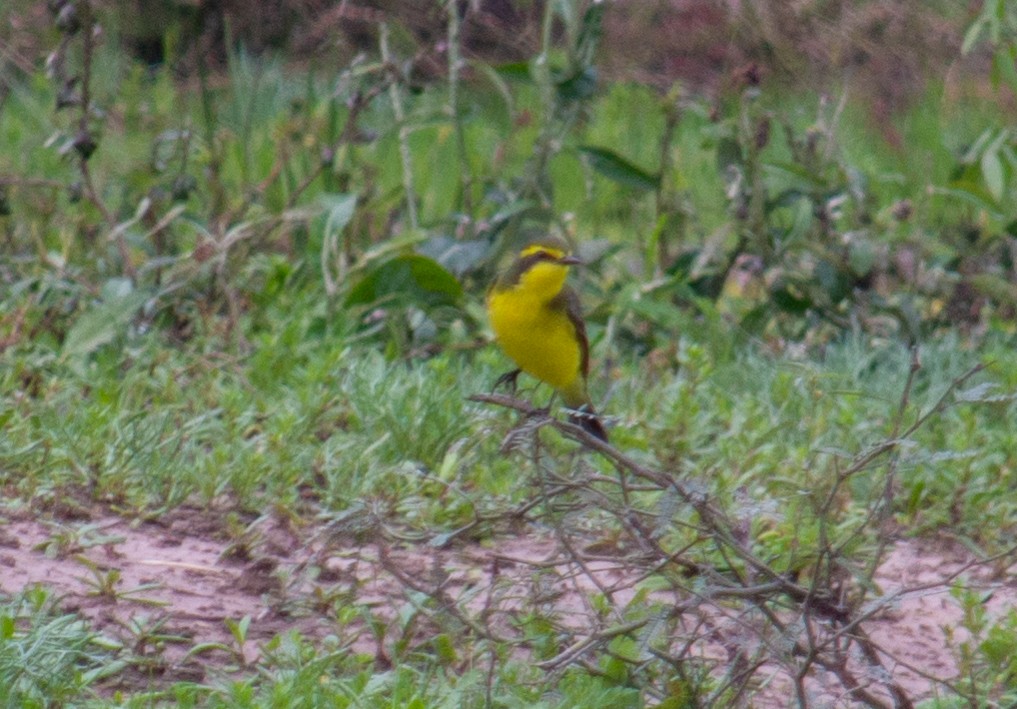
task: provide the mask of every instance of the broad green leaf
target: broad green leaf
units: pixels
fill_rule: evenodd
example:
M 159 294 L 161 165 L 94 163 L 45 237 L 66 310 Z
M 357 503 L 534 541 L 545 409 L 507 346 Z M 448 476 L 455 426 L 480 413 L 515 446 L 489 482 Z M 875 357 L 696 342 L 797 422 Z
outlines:
M 593 169 L 613 181 L 628 187 L 643 191 L 652 191 L 657 189 L 660 180 L 659 176 L 647 172 L 612 150 L 594 146 L 580 146 L 579 150 L 586 158 Z
M 134 291 L 122 296 L 102 302 L 81 314 L 68 331 L 63 343 L 62 354 L 64 358 L 78 357 L 90 354 L 100 347 L 112 341 L 122 333 L 137 311 L 150 297 L 148 293 L 141 291 Z
M 346 305 L 361 305 L 374 303 L 384 299 L 395 299 L 405 304 L 414 304 L 424 307 L 456 304 L 462 294 L 462 287 L 456 278 L 433 259 L 416 254 L 403 254 L 385 261 L 372 268 L 352 289 L 346 299 Z

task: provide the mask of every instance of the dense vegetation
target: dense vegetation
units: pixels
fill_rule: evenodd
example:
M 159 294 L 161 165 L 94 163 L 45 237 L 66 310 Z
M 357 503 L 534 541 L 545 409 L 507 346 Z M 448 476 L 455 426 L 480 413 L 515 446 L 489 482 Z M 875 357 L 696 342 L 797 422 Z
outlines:
M 880 599 L 873 575 L 894 539 L 947 534 L 981 556 L 1007 560 L 1015 524 L 1017 262 L 1017 133 L 1010 117 L 1017 86 L 1017 14 L 1004 0 L 989 0 L 975 17 L 930 9 L 920 18 L 956 34 L 948 72 L 931 60 L 902 104 L 883 114 L 845 71 L 795 81 L 794 49 L 756 38 L 721 78 L 631 80 L 602 36 L 622 3 L 516 3 L 513 19 L 533 37 L 532 46 L 479 47 L 460 38 L 485 3 L 434 3 L 441 36 L 431 38 L 384 9 L 358 15 L 360 51 L 344 53 L 341 66 L 226 39 L 211 49 L 168 21 L 158 63 L 143 63 L 131 14 L 111 2 L 5 3 L 0 20 L 32 38 L 8 55 L 0 89 L 0 479 L 8 509 L 68 520 L 98 508 L 141 521 L 187 505 L 224 519 L 224 533 L 240 544 L 253 521 L 278 516 L 307 529 L 369 515 L 361 540 L 491 544 L 534 528 L 632 556 L 632 598 L 590 592 L 600 626 L 575 629 L 537 602 L 512 615 L 511 632 L 465 605 L 451 612 L 436 590 L 414 589 L 421 628 L 379 613 L 372 627 L 403 622 L 389 666 L 299 635 L 267 647 L 256 668 L 227 663 L 196 682 L 129 675 L 139 664 L 126 642 L 95 633 L 37 588 L 7 601 L 0 616 L 0 674 L 8 701 L 26 705 L 397 706 L 695 706 L 744 700 L 758 690 L 752 672 L 767 662 L 800 670 L 799 701 L 811 668 L 823 666 L 852 689 L 823 633 L 858 627 Z M 590 440 L 533 410 L 519 427 L 512 409 L 467 398 L 487 391 L 508 364 L 490 344 L 482 304 L 484 289 L 507 251 L 545 232 L 567 237 L 588 264 L 575 277 L 585 303 L 595 363 L 592 389 L 611 422 L 614 451 L 576 453 Z M 956 642 L 958 676 L 939 689 L 936 706 L 990 706 L 1013 699 L 1017 619 L 979 615 L 979 598 L 957 581 L 971 640 Z M 710 601 L 744 613 L 798 647 L 731 650 L 730 664 L 693 653 L 687 626 L 661 609 Z M 903 706 L 891 679 L 857 701 Z M 335 601 L 336 634 L 352 622 L 346 597 Z M 812 633 L 794 630 L 786 614 L 801 614 Z M 744 3 L 764 20 L 770 3 Z M 548 391 L 519 392 L 543 406 Z M 589 634 L 583 652 L 562 652 Z M 883 3 L 856 4 L 877 15 Z

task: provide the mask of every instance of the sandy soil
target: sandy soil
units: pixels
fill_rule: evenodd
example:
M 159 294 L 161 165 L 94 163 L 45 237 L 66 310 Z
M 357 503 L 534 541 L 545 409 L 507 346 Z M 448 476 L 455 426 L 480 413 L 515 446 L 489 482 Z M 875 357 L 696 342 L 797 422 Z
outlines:
M 404 601 L 408 585 L 440 586 L 450 600 L 474 593 L 469 607 L 480 610 L 492 602 L 491 589 L 497 587 L 501 601 L 513 594 L 530 599 L 543 595 L 559 609 L 580 611 L 582 584 L 557 585 L 562 577 L 539 573 L 555 565 L 556 544 L 548 536 L 522 535 L 491 545 L 464 543 L 445 550 L 426 546 L 366 544 L 305 529 L 298 534 L 280 522 L 264 519 L 249 529 L 241 544 L 227 539 L 221 519 L 207 512 L 183 510 L 162 517 L 158 522 L 132 522 L 110 514 L 60 523 L 29 517 L 8 519 L 0 525 L 0 590 L 11 594 L 40 583 L 61 597 L 61 608 L 84 615 L 102 632 L 122 639 L 139 657 L 151 660 L 136 675 L 120 675 L 119 686 L 206 679 L 208 673 L 255 663 L 262 643 L 291 629 L 313 639 L 336 633 L 356 651 L 372 653 L 383 666 L 388 660 L 386 646 L 379 645 L 361 624 L 336 625 L 335 608 L 349 597 L 389 618 Z M 973 559 L 965 549 L 944 542 L 902 541 L 892 550 L 876 578 L 886 597 L 911 588 L 873 616 L 866 626 L 873 640 L 884 650 L 886 667 L 914 701 L 935 696 L 935 680 L 955 677 L 956 665 L 946 642 L 945 627 L 954 629 L 955 639 L 962 639 L 961 612 L 947 585 L 961 568 L 966 582 L 993 591 L 989 610 L 1001 611 L 1017 603 L 1017 586 L 1005 575 L 982 566 L 967 568 Z M 774 667 L 768 690 L 753 699 L 752 706 L 788 706 L 790 697 L 786 675 Z M 831 689 L 837 684 L 819 675 L 810 686 L 817 706 L 852 706 Z M 247 642 L 239 648 L 223 621 L 251 618 Z M 603 563 L 595 572 L 606 585 L 624 574 L 617 564 Z M 157 626 L 163 639 L 155 641 L 137 629 Z M 202 643 L 218 643 L 199 653 L 191 649 Z

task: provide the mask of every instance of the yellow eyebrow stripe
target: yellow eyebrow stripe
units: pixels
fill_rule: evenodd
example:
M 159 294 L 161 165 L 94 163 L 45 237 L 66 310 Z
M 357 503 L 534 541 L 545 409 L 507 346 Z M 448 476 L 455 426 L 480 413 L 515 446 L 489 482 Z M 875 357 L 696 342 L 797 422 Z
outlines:
M 565 252 L 555 248 L 540 244 L 536 244 L 524 248 L 520 253 L 520 257 L 523 258 L 539 253 L 546 253 L 557 259 L 562 258 L 566 255 Z

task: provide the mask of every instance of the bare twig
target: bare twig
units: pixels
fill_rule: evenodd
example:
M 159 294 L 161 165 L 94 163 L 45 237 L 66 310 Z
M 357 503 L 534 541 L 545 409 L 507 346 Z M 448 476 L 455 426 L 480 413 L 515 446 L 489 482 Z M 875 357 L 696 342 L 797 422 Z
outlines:
M 540 668 L 559 671 L 572 664 L 597 672 L 595 653 L 612 653 L 607 643 L 621 633 L 645 632 L 662 640 L 645 648 L 646 656 L 672 665 L 672 674 L 687 661 L 707 664 L 714 679 L 724 674 L 723 689 L 711 697 L 722 703 L 751 691 L 750 682 L 765 667 L 781 666 L 801 707 L 810 707 L 811 684 L 822 671 L 839 683 L 842 698 L 873 708 L 911 709 L 913 701 L 892 670 L 907 666 L 869 635 L 866 625 L 902 597 L 928 590 L 946 590 L 961 573 L 1017 553 L 1017 546 L 991 558 L 971 561 L 931 582 L 908 585 L 874 601 L 866 601 L 876 587 L 876 574 L 893 540 L 882 529 L 894 508 L 901 446 L 956 400 L 956 390 L 983 368 L 977 365 L 954 379 L 931 406 L 917 409 L 911 399 L 921 365 L 915 352 L 886 437 L 845 461 L 834 459 L 832 481 L 820 491 L 807 491 L 818 536 L 794 554 L 802 563 L 776 562 L 748 529 L 747 521 L 732 515 L 698 486 L 693 476 L 654 468 L 531 403 L 504 395 L 478 394 L 471 401 L 513 409 L 524 420 L 509 436 L 518 452 L 520 440 L 528 440 L 543 506 L 526 508 L 540 520 L 552 525 L 560 548 L 552 558 L 540 560 L 513 559 L 564 580 L 583 578 L 586 589 L 594 589 L 612 605 L 588 617 L 585 626 L 561 624 L 569 644 Z M 579 457 L 581 467 L 558 471 L 539 438 L 548 427 L 615 467 L 617 478 L 598 471 L 591 456 Z M 644 588 L 648 582 L 655 588 L 653 599 L 672 609 L 663 619 L 668 630 L 659 635 L 647 625 L 654 616 L 631 617 L 631 607 L 615 608 L 622 591 Z M 871 475 L 876 492 L 862 523 L 846 523 L 839 501 L 849 481 L 862 474 Z M 608 554 L 601 551 L 595 534 L 589 544 L 578 543 L 584 531 L 570 527 L 574 499 L 593 515 L 615 520 Z M 724 647 L 728 658 L 726 672 L 702 650 L 703 643 Z M 753 637 L 754 651 L 725 635 L 732 632 Z M 861 560 L 848 557 L 848 546 L 866 542 Z M 650 660 L 627 659 L 633 672 L 642 672 Z M 698 624 L 694 637 L 687 634 L 690 621 Z M 658 687 L 648 698 L 668 695 Z M 615 625 L 605 625 L 604 617 L 613 617 Z M 945 679 L 940 686 L 957 687 Z

